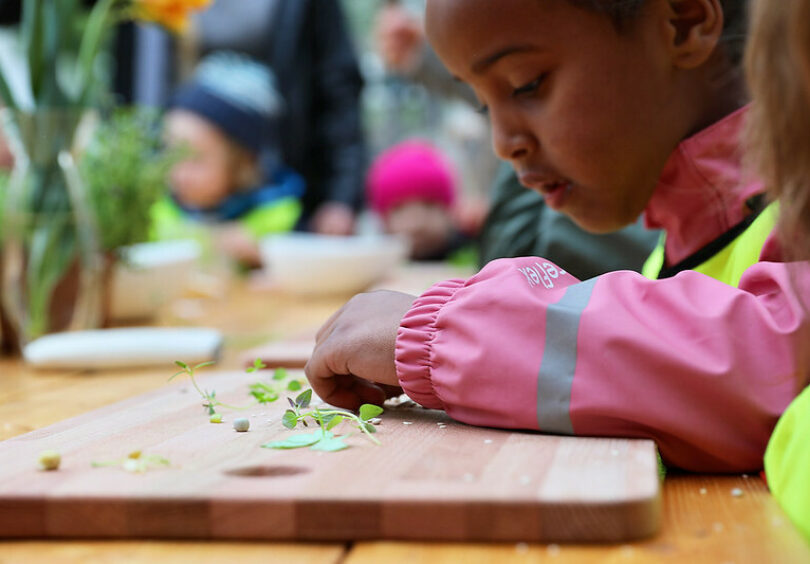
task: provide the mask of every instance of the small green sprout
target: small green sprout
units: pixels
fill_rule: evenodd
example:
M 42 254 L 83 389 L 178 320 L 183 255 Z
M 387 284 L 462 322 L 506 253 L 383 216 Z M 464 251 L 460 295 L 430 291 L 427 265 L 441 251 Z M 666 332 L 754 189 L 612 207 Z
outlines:
M 149 455 L 143 454 L 139 449 L 130 453 L 124 458 L 111 461 L 93 462 L 91 464 L 93 468 L 116 466 L 121 466 L 123 470 L 133 473 L 144 473 L 150 469 L 170 466 L 170 461 L 165 457 L 158 455 Z
M 182 369 L 170 377 L 169 381 L 182 374 L 188 375 L 193 386 L 203 399 L 203 408 L 207 410 L 208 415 L 212 416 L 216 415 L 216 407 L 219 406 L 236 410 L 246 409 L 248 407 L 239 407 L 223 403 L 216 399 L 216 390 L 209 391 L 201 389 L 197 383 L 195 377 L 195 372 L 201 368 L 213 365 L 216 361 L 210 361 L 191 366 L 184 362 L 178 360 L 174 363 Z M 210 421 L 213 423 L 218 421 Z
M 257 381 L 250 385 L 249 392 L 258 404 L 267 404 L 278 400 L 282 391 L 297 391 L 302 389 L 303 385 L 301 381 L 296 379 L 290 379 L 285 368 L 276 368 L 270 382 Z M 193 386 L 203 400 L 203 407 L 208 412 L 210 423 L 219 423 L 223 420 L 217 412 L 217 407 L 221 407 L 236 410 L 245 410 L 252 406 L 236 406 L 223 403 L 217 399 L 215 390 L 208 391 L 201 388 L 196 381 L 195 374 L 198 369 L 215 364 L 214 360 L 192 366 L 177 359 L 174 364 L 182 370 L 169 377 L 169 381 L 182 374 L 188 375 Z M 245 370 L 249 373 L 254 373 L 267 367 L 258 357 L 251 366 Z
M 308 389 L 301 393 L 293 400 L 288 397 L 290 408 L 286 410 L 282 418 L 282 424 L 289 429 L 294 429 L 300 421 L 307 428 L 307 418 L 312 418 L 316 423 L 318 428 L 314 433 L 294 435 L 284 440 L 271 442 L 261 445 L 265 448 L 286 449 L 309 447 L 313 450 L 317 450 L 330 452 L 342 450 L 350 446 L 344 442 L 351 435 L 335 435 L 331 430 L 344 421 L 352 423 L 374 443 L 380 445 L 379 441 L 371 435 L 377 431 L 370 420 L 380 415 L 383 411 L 381 407 L 370 404 L 364 404 L 360 407 L 358 415 L 344 410 L 334 409 L 323 409 L 316 407 L 308 411 L 302 411 L 309 407 L 312 396 L 312 390 Z
M 283 368 L 278 368 L 274 370 L 271 382 L 256 382 L 250 385 L 250 394 L 261 404 L 274 402 L 278 400 L 282 391 L 298 391 L 302 389 L 303 385 L 300 380 L 290 379 L 287 370 Z M 254 372 L 267 366 L 257 358 L 252 366 L 247 369 L 248 372 Z M 285 385 L 281 384 L 286 381 Z
M 254 361 L 253 365 L 247 368 L 246 371 L 248 373 L 253 373 L 257 371 L 261 370 L 267 367 L 260 358 L 256 358 Z

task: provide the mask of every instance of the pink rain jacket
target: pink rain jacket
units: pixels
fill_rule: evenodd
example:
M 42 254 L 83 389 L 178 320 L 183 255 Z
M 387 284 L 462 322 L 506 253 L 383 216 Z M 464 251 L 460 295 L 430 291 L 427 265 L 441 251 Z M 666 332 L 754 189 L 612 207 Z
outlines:
M 761 469 L 764 450 L 778 417 L 798 391 L 796 360 L 800 329 L 808 317 L 796 295 L 810 295 L 810 263 L 784 263 L 774 233 L 764 247 L 759 262 L 747 269 L 737 289 L 695 271 L 685 271 L 669 279 L 652 281 L 630 271 L 613 272 L 582 282 L 540 257 L 495 260 L 470 279 L 441 281 L 419 297 L 401 322 L 396 343 L 396 367 L 400 384 L 411 398 L 427 407 L 445 410 L 452 418 L 474 425 L 535 430 L 570 435 L 653 438 L 666 464 L 701 472 L 739 472 Z M 667 264 L 675 264 L 744 219 L 746 198 L 763 191 L 762 185 L 742 177 L 738 138 L 744 114 L 743 109 L 681 143 L 668 162 L 645 215 L 649 226 L 667 229 Z

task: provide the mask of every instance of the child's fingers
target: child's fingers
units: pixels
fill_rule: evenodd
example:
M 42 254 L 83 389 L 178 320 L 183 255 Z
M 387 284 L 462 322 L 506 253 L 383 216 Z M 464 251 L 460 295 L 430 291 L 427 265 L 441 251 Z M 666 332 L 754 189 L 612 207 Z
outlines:
M 305 367 L 305 374 L 314 392 L 325 401 L 336 406 L 353 409 L 357 399 L 352 397 L 353 379 L 358 379 L 350 373 L 347 363 L 337 360 L 336 350 L 327 343 L 319 341 Z
M 336 377 L 337 385 L 330 399 L 323 399 L 331 404 L 348 409 L 356 410 L 363 404 L 369 403 L 376 405 L 382 405 L 386 398 L 386 394 L 378 385 L 363 379 L 348 375 L 340 375 Z

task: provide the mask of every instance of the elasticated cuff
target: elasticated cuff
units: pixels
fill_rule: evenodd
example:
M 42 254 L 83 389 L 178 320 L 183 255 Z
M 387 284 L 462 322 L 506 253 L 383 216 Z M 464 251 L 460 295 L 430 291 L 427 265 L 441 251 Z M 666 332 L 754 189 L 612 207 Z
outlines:
M 401 320 L 397 335 L 395 361 L 398 380 L 405 393 L 414 401 L 425 407 L 433 409 L 444 409 L 444 406 L 434 388 L 431 379 L 431 371 L 433 367 L 432 354 L 432 346 L 437 330 L 437 321 L 440 310 L 465 283 L 464 279 L 454 279 L 437 283 L 415 301 L 411 308 Z

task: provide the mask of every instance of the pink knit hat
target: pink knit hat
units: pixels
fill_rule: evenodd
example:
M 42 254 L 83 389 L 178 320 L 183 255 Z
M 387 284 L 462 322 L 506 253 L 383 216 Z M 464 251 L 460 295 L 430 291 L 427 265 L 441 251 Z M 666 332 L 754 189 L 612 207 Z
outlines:
M 371 208 L 384 217 L 395 207 L 404 202 L 418 200 L 434 202 L 449 208 L 455 200 L 455 174 L 449 162 L 437 149 L 427 142 L 416 140 L 409 140 L 396 145 L 381 153 L 373 162 L 367 178 L 367 193 Z

